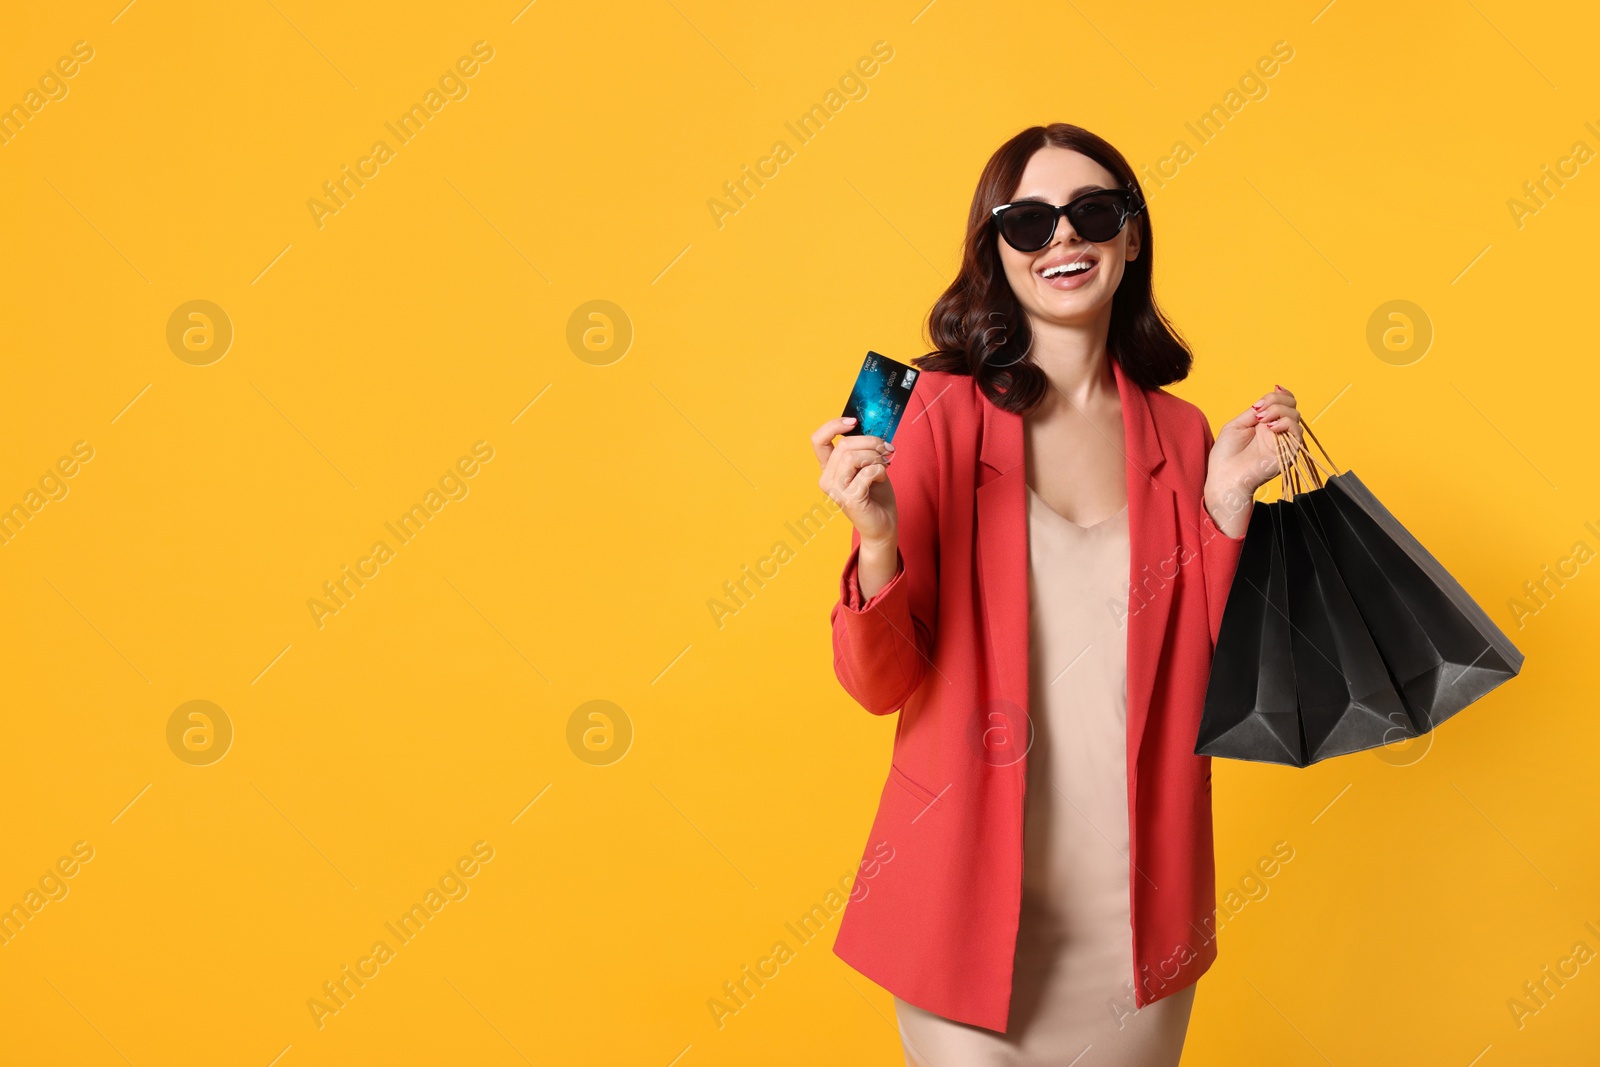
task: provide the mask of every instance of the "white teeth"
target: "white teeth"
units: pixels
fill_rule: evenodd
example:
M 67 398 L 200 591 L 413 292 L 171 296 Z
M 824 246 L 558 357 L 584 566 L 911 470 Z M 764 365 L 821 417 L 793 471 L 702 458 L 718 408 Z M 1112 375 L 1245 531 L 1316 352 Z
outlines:
M 1047 279 L 1066 274 L 1080 273 L 1087 270 L 1093 265 L 1093 261 L 1082 260 L 1069 263 L 1055 265 L 1041 272 L 1041 276 Z

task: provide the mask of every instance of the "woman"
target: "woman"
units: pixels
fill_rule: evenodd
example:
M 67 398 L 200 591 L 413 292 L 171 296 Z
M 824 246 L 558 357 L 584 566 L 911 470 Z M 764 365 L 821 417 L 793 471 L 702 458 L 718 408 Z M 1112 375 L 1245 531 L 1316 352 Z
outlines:
M 1023 130 L 988 160 L 971 205 L 961 271 L 930 313 L 932 344 L 894 444 L 852 432 L 848 420 L 830 420 L 812 436 L 824 488 L 855 526 L 832 619 L 836 673 L 845 689 L 875 715 L 900 710 L 890 771 L 835 953 L 894 994 L 908 1063 L 921 1067 L 1042 1064 L 1176 1066 L 1199 977 L 1216 958 L 1209 759 L 1193 752 L 1215 640 L 1257 488 L 1279 473 L 1278 435 L 1298 449 L 1301 431 L 1294 395 L 1276 386 L 1214 435 L 1200 409 L 1160 388 L 1186 377 L 1193 357 L 1158 311 L 1152 293 L 1152 224 L 1134 173 L 1118 150 L 1081 127 L 1060 124 Z

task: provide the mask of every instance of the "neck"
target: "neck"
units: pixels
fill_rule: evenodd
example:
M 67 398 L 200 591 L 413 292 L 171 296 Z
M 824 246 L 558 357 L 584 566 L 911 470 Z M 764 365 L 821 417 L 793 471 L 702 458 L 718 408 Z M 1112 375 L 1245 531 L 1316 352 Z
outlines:
M 1058 324 L 1035 320 L 1029 322 L 1034 335 L 1029 358 L 1045 373 L 1051 384 L 1053 396 L 1047 399 L 1047 404 L 1065 402 L 1081 411 L 1093 406 L 1108 395 L 1116 399 L 1117 385 L 1106 343 L 1109 321 L 1101 321 L 1085 324 Z

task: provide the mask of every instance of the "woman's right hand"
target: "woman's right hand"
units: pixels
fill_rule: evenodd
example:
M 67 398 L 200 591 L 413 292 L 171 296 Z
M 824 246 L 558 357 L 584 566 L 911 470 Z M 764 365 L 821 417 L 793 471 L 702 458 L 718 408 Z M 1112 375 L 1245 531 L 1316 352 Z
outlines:
M 833 438 L 848 433 L 855 427 L 855 419 L 841 417 L 826 422 L 811 435 L 811 442 L 822 470 L 819 486 L 837 503 L 858 532 L 864 545 L 887 551 L 889 558 L 893 559 L 897 535 L 897 511 L 893 487 L 887 475 L 887 467 L 893 458 L 893 445 L 878 437 L 867 435 L 844 436 L 835 446 Z

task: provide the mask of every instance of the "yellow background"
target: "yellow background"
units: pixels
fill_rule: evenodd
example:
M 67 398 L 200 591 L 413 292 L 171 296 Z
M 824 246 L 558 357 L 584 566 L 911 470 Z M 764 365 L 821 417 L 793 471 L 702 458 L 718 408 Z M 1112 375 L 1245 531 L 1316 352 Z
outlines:
M 969 195 L 988 154 L 1023 126 L 1062 119 L 1100 131 L 1142 169 L 1186 140 L 1195 155 L 1151 199 L 1159 297 L 1197 353 L 1194 374 L 1173 388 L 1221 423 L 1281 381 L 1342 466 L 1355 469 L 1527 653 L 1525 673 L 1408 750 L 1361 753 L 1301 770 L 1216 761 L 1218 895 L 1245 883 L 1256 896 L 1225 924 L 1219 961 L 1201 982 L 1184 1064 L 1567 1064 L 1587 1061 L 1600 1037 L 1600 965 L 1589 963 L 1519 1028 L 1507 1003 L 1600 926 L 1592 667 L 1598 578 L 1587 565 L 1519 629 L 1508 601 L 1595 533 L 1593 278 L 1600 181 L 1591 162 L 1520 228 L 1506 203 L 1582 140 L 1600 149 L 1594 10 L 1579 3 L 1114 4 L 835 3 L 785 6 L 690 1 L 384 4 L 106 2 L 10 6 L 0 38 L 0 103 L 18 101 L 81 39 L 95 54 L 0 152 L 7 235 L 1 265 L 0 505 L 19 503 L 79 440 L 95 454 L 0 552 L 5 654 L 0 902 L 20 901 L 78 840 L 95 853 L 0 953 L 0 1061 L 77 1064 L 899 1064 L 890 997 L 830 955 L 833 924 L 720 1029 L 706 1006 L 859 860 L 895 728 L 855 706 L 832 677 L 828 619 L 849 534 L 841 517 L 803 546 L 784 527 L 823 500 L 806 435 L 840 408 L 864 350 L 920 355 L 923 317 L 954 269 Z M 480 840 L 495 850 L 455 900 L 320 1029 L 307 1005 Z M 320 629 L 306 606 L 480 440 L 495 454 L 409 544 Z M 481 39 L 494 57 L 320 229 L 307 205 Z M 194 367 L 167 347 L 168 317 L 197 298 L 222 307 L 235 332 L 224 358 Z M 221 761 L 193 767 L 167 746 L 168 719 L 191 699 L 220 706 L 235 734 Z M 1365 340 L 1373 309 L 1400 298 L 1423 308 L 1436 334 L 1422 359 L 1381 360 Z M 635 734 L 622 760 L 595 767 L 568 746 L 568 719 L 591 699 L 619 706 Z M 568 346 L 568 318 L 591 299 L 618 304 L 635 332 L 623 358 L 595 366 Z M 1209 145 L 1186 130 L 1281 40 L 1295 53 Z M 785 131 L 881 40 L 894 54 L 809 145 Z M 719 629 L 706 603 L 782 539 L 794 557 Z M 783 139 L 794 158 L 720 228 L 706 203 Z M 1247 875 L 1282 840 L 1295 858 L 1259 884 Z

